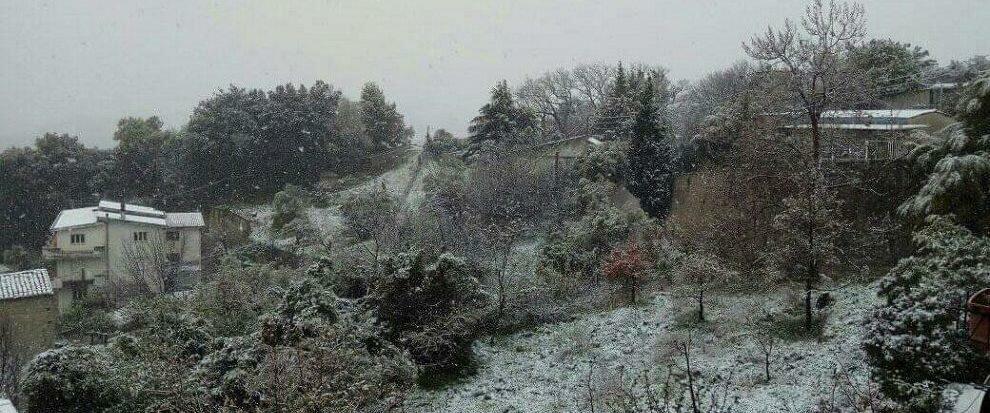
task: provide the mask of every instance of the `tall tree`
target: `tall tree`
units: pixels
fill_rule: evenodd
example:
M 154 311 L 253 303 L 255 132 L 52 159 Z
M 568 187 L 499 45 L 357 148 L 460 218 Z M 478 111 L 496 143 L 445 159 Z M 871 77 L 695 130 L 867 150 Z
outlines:
M 486 144 L 492 144 L 497 146 L 526 143 L 532 140 L 530 135 L 534 128 L 534 118 L 528 110 L 517 105 L 505 80 L 497 83 L 491 92 L 491 100 L 479 110 L 479 115 L 473 119 L 468 129 L 470 136 L 470 147 L 467 153 L 472 154 L 477 152 Z
M 100 174 L 94 182 L 95 189 L 106 195 L 127 199 L 156 196 L 162 189 L 163 169 L 162 147 L 172 134 L 162 130 L 162 122 L 157 116 L 147 118 L 128 117 L 120 120 L 113 137 L 117 144 L 106 161 L 101 166 Z
M 288 183 L 308 185 L 318 180 L 321 172 L 335 166 L 330 150 L 337 141 L 336 121 L 340 92 L 318 80 L 311 88 L 282 85 L 269 92 L 231 87 L 200 103 L 194 112 L 186 131 L 175 145 L 176 151 L 171 169 L 174 192 L 207 203 L 262 195 L 270 195 Z
M 662 124 L 654 98 L 653 82 L 648 79 L 638 99 L 639 112 L 635 116 L 628 156 L 629 170 L 626 185 L 630 192 L 639 198 L 641 207 L 652 216 L 663 218 L 669 212 L 672 195 L 674 164 L 671 148 L 671 135 L 668 128 Z
M 744 50 L 753 58 L 769 65 L 775 78 L 783 82 L 792 99 L 797 103 L 810 125 L 811 139 L 811 161 L 816 166 L 821 156 L 821 134 L 820 119 L 824 111 L 851 101 L 863 101 L 859 76 L 843 63 L 844 53 L 849 47 L 859 44 L 865 35 L 864 8 L 858 4 L 840 3 L 830 0 L 827 6 L 823 4 L 823 0 L 814 0 L 801 19 L 800 26 L 788 19 L 781 29 L 768 28 L 762 35 L 756 36 L 743 45 Z
M 34 148 L 12 148 L 0 153 L 0 174 L 3 178 L 0 187 L 0 210 L 5 211 L 0 216 L 0 250 L 7 249 L 14 245 L 20 245 L 30 250 L 36 250 L 45 242 L 49 226 L 61 209 L 89 204 L 94 201 L 93 190 L 90 185 L 98 170 L 98 165 L 106 154 L 95 149 L 87 148 L 79 142 L 77 137 L 61 134 L 48 133 L 36 140 Z
M 361 110 L 361 118 L 366 132 L 376 150 L 390 148 L 406 144 L 412 135 L 412 130 L 406 127 L 403 117 L 398 111 L 395 103 L 389 103 L 378 85 L 372 82 L 368 82 L 363 87 L 360 100 Z
M 937 62 L 929 57 L 929 51 L 920 47 L 887 39 L 872 39 L 864 44 L 853 47 L 849 51 L 847 62 L 855 70 L 865 75 L 869 85 L 873 90 L 873 96 L 881 97 L 920 88 L 933 77 Z
M 633 96 L 628 79 L 621 61 L 618 66 L 612 87 L 605 103 L 601 108 L 597 116 L 594 128 L 596 132 L 613 138 L 627 136 L 634 113 L 633 106 Z

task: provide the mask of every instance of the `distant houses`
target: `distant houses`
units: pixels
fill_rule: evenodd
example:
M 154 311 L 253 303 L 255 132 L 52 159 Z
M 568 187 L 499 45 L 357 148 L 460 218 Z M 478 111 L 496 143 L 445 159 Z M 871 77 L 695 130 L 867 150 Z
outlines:
M 910 140 L 912 132 L 919 131 L 933 133 L 951 124 L 955 121 L 949 116 L 936 109 L 879 109 L 857 110 L 831 110 L 822 112 L 819 124 L 823 137 L 823 146 L 822 159 L 827 161 L 848 162 L 866 162 L 895 160 L 905 156 L 910 148 L 907 144 Z M 806 117 L 796 116 L 784 121 L 782 128 L 787 134 L 807 134 L 811 127 Z
M 24 271 L 0 274 L 0 343 L 5 346 L 13 344 L 12 348 L 20 359 L 25 360 L 50 347 L 55 339 L 55 326 L 58 310 L 52 283 L 47 269 L 35 269 Z
M 168 213 L 150 207 L 102 200 L 97 206 L 63 210 L 50 227 L 51 235 L 48 243 L 42 250 L 44 258 L 54 261 L 52 283 L 60 312 L 64 312 L 75 301 L 84 297 L 98 287 L 111 298 L 137 290 L 143 290 L 155 293 L 169 292 L 201 271 L 201 256 L 202 230 L 205 225 L 203 215 L 199 212 Z

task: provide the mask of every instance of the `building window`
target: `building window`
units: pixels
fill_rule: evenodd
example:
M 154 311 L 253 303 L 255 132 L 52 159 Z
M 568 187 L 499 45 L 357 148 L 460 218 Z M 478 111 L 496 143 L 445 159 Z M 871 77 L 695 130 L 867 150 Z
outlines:
M 73 244 L 84 244 L 85 242 L 85 234 L 71 234 L 70 237 L 70 243 Z
M 148 233 L 146 232 L 135 232 L 133 233 L 134 241 L 147 241 L 147 237 Z
M 166 232 L 166 239 L 169 241 L 178 241 L 179 239 L 179 232 L 177 231 L 170 231 Z

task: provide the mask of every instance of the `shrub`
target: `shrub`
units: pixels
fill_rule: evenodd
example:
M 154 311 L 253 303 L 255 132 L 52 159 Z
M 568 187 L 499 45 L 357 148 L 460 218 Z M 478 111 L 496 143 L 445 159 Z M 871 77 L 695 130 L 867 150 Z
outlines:
M 480 272 L 466 263 L 463 259 L 445 253 L 436 258 L 429 257 L 418 249 L 385 258 L 381 261 L 381 273 L 372 283 L 368 302 L 385 329 L 385 337 L 409 352 L 413 360 L 423 368 L 424 377 L 456 372 L 469 365 L 471 358 L 471 345 L 481 331 L 491 300 L 482 290 L 478 277 Z
M 901 260 L 880 282 L 879 295 L 884 301 L 876 307 L 867 321 L 867 331 L 863 345 L 875 377 L 886 394 L 895 399 L 919 406 L 934 406 L 939 396 L 939 388 L 943 382 L 974 382 L 982 380 L 990 367 L 990 361 L 986 356 L 978 354 L 970 344 L 966 325 L 964 304 L 969 295 L 982 286 L 990 285 L 990 240 L 977 236 L 946 218 L 937 216 L 929 219 L 929 225 L 915 234 L 914 240 L 919 246 L 918 254 Z
M 330 290 L 326 289 L 315 280 L 311 278 L 305 278 L 294 283 L 285 293 L 282 300 L 275 309 L 262 317 L 261 322 L 261 340 L 266 344 L 274 346 L 281 345 L 293 345 L 306 338 L 310 338 L 317 335 L 321 326 L 334 323 L 337 319 L 336 304 L 336 298 Z
M 288 184 L 285 188 L 274 195 L 273 204 L 272 229 L 277 230 L 281 230 L 292 221 L 305 218 L 306 196 L 302 189 L 296 185 Z
M 26 410 L 33 412 L 52 413 L 58 412 L 127 411 L 120 409 L 120 404 L 124 401 L 125 385 L 113 375 L 112 359 L 107 348 L 103 346 L 68 346 L 41 353 L 26 367 L 21 385 L 21 392 Z
M 354 194 L 345 199 L 341 206 L 341 212 L 345 219 L 345 231 L 347 235 L 359 241 L 365 241 L 370 240 L 374 242 L 376 254 L 390 241 L 394 240 L 397 234 L 399 207 L 399 201 L 384 188 L 375 187 L 371 190 Z

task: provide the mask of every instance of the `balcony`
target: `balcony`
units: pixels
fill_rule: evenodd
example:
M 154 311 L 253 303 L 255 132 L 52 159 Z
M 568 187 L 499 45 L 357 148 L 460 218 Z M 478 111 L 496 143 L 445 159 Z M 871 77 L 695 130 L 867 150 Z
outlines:
M 105 248 L 100 246 L 84 250 L 65 250 L 55 247 L 46 246 L 42 248 L 42 255 L 44 259 L 52 259 L 56 260 L 61 259 L 75 259 L 96 258 L 103 257 L 105 253 Z

